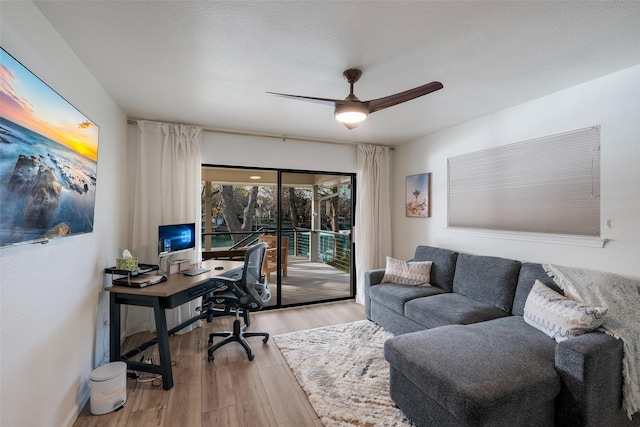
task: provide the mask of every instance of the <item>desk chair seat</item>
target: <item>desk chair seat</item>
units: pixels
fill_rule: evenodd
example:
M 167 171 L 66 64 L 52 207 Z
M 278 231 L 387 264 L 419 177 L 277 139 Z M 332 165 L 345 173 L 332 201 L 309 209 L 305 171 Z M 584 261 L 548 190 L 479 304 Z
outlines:
M 262 332 L 246 332 L 250 324 L 250 312 L 259 310 L 267 304 L 271 297 L 268 283 L 262 273 L 262 266 L 267 246 L 265 243 L 260 243 L 247 250 L 242 277 L 239 281 L 221 276 L 212 278 L 218 288 L 227 287 L 224 291 L 214 293 L 208 305 L 224 305 L 226 310 L 233 311 L 235 316 L 232 331 L 219 332 L 211 333 L 209 338 L 208 361 L 214 361 L 214 351 L 230 342 L 239 342 L 245 350 L 249 360 L 253 360 L 255 356 L 246 339 L 248 337 L 263 336 L 263 343 L 267 343 L 270 333 Z M 214 337 L 224 337 L 214 345 Z M 240 313 L 242 313 L 244 324 L 240 322 Z

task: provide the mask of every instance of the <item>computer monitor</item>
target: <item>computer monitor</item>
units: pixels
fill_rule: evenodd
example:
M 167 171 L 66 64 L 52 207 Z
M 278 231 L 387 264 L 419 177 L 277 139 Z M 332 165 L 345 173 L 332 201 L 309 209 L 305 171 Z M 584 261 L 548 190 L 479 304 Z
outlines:
M 196 242 L 195 223 L 186 223 L 184 224 L 162 225 L 158 226 L 158 251 L 159 257 L 170 256 L 180 252 L 184 252 L 196 249 Z

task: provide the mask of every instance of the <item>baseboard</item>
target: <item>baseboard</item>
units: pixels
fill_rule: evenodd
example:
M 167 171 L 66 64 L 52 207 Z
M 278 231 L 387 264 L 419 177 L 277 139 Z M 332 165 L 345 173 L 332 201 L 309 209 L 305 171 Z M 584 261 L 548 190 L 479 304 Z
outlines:
M 85 391 L 83 395 L 79 396 L 80 398 L 78 403 L 72 407 L 62 424 L 62 427 L 72 427 L 74 423 L 77 419 L 79 417 L 80 413 L 89 401 L 90 397 L 90 389 L 86 388 L 85 387 Z

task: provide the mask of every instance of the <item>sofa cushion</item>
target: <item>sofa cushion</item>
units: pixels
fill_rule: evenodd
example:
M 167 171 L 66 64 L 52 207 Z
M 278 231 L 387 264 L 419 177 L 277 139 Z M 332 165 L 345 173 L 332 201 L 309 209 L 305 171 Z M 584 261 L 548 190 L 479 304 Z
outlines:
M 391 283 L 386 283 L 373 286 L 371 286 L 369 291 L 370 299 L 378 304 L 382 305 L 400 314 L 404 314 L 404 306 L 407 301 L 417 298 L 440 294 L 446 292 L 442 289 L 435 286 L 416 286 Z
M 430 274 L 431 278 L 430 282 L 432 286 L 437 286 L 451 293 L 453 286 L 453 281 L 458 253 L 450 250 L 428 246 L 417 246 L 414 254 L 413 261 L 433 261 Z
M 385 273 L 382 279 L 381 283 L 394 283 L 410 285 L 415 285 L 430 286 L 430 273 L 432 261 L 411 261 L 409 262 L 400 260 L 387 256 L 386 259 L 386 264 Z
M 496 257 L 460 254 L 457 260 L 453 286 L 453 292 L 464 295 L 481 302 L 487 303 L 507 312 L 511 311 L 521 263 L 514 260 Z
M 451 414 L 463 425 L 544 425 L 549 418 L 553 419 L 554 401 L 561 388 L 560 379 L 555 369 L 554 358 L 556 342 L 534 328 L 526 324 L 521 316 L 510 316 L 471 325 L 453 325 L 392 337 L 384 343 L 384 354 L 391 367 L 408 379 L 423 393 Z M 526 413 L 529 407 L 543 408 L 539 414 Z M 391 390 L 392 394 L 402 393 L 402 390 Z
M 512 315 L 523 316 L 524 314 L 524 308 L 527 298 L 532 287 L 536 280 L 538 280 L 548 287 L 561 294 L 564 294 L 558 286 L 548 275 L 541 264 L 533 263 L 523 263 L 520 270 L 512 310 Z
M 405 304 L 405 316 L 410 319 L 429 328 L 433 328 L 447 325 L 460 324 L 471 324 L 502 317 L 510 315 L 509 313 L 490 305 L 456 293 L 446 293 L 428 297 L 412 299 Z
M 597 329 L 604 321 L 608 309 L 604 307 L 590 307 L 560 295 L 537 280 L 536 281 L 527 299 L 524 310 L 524 320 L 530 325 L 538 329 L 559 342 L 585 333 Z
M 371 310 L 371 320 L 382 327 L 386 330 L 394 335 L 398 335 L 413 332 L 424 330 L 425 327 L 415 322 L 403 315 L 389 308 L 375 302 L 373 302 Z

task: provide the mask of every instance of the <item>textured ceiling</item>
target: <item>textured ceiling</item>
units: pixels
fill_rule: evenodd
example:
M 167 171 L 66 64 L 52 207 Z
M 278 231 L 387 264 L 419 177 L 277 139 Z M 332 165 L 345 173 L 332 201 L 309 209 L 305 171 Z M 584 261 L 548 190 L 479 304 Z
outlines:
M 181 1 L 46 1 L 34 2 L 129 118 L 194 124 L 212 128 L 341 141 L 393 145 L 561 90 L 640 63 L 640 2 L 523 1 L 385 1 L 205 2 Z M 362 68 L 363 76 L 355 86 L 355 93 L 362 101 L 382 97 L 436 80 L 445 84 L 442 90 L 371 115 L 359 128 L 349 131 L 334 119 L 332 107 L 266 95 L 266 91 L 329 98 L 344 98 L 350 91 L 341 73 L 348 68 Z

